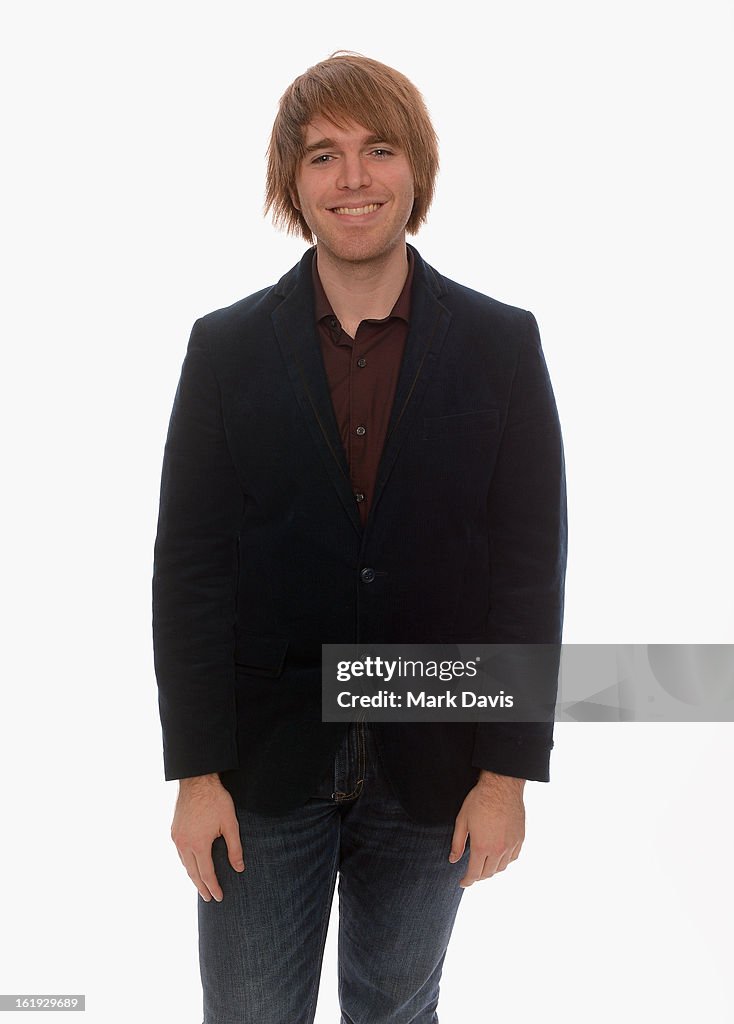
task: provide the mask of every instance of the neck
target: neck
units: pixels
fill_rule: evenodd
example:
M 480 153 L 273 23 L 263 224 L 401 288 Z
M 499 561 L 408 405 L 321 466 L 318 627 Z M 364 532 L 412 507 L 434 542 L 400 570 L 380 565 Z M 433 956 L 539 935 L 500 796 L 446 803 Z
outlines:
M 378 259 L 352 262 L 338 259 L 327 249 L 317 244 L 316 255 L 318 273 L 325 292 L 337 317 L 346 330 L 348 325 L 356 326 L 364 319 L 383 319 L 389 315 L 403 288 L 409 268 L 405 244 L 404 240 Z

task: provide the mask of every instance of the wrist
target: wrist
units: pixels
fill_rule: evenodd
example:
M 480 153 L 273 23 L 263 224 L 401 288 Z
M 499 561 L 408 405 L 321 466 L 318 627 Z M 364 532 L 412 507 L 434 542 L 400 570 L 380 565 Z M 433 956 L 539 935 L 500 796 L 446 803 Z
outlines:
M 501 788 L 523 792 L 527 780 L 510 776 L 503 775 L 484 769 L 480 769 L 478 784 L 487 788 Z
M 179 780 L 179 790 L 203 789 L 222 785 L 218 773 L 212 773 L 203 775 L 185 778 Z

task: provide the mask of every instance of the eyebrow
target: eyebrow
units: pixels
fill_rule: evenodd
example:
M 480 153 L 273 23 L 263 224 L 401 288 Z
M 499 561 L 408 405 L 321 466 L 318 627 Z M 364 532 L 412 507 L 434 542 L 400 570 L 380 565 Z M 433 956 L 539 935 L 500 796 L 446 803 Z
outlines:
M 335 140 L 328 138 L 323 138 L 306 146 L 304 152 L 307 155 L 318 150 L 327 149 L 338 149 L 338 144 Z M 387 137 L 374 134 L 370 134 L 364 138 L 363 145 L 371 145 L 382 142 L 388 144 Z M 393 143 L 388 143 L 391 145 L 396 145 Z

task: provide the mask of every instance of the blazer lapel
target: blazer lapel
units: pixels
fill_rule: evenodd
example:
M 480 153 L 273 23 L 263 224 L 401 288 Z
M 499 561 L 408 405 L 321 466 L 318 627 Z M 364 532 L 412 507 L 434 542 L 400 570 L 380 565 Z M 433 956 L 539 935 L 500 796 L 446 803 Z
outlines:
M 439 299 L 447 292 L 442 279 L 421 257 L 415 248 L 410 246 L 415 262 L 410 324 L 388 427 L 388 431 L 379 466 L 374 496 L 370 509 L 368 524 L 374 512 L 393 468 L 398 453 L 419 410 L 426 387 L 434 370 L 450 324 L 451 314 Z
M 334 412 L 315 322 L 311 264 L 315 250 L 312 246 L 304 255 L 301 260 L 276 286 L 276 293 L 285 297 L 271 315 L 274 331 L 282 352 L 292 385 L 312 438 L 324 463 L 328 475 L 356 531 L 361 535 L 362 527 L 350 479 L 349 470 Z
M 348 466 L 335 416 L 315 322 L 311 263 L 315 250 L 312 246 L 295 267 L 278 282 L 275 292 L 284 298 L 270 316 L 300 408 L 338 496 L 356 531 L 361 535 L 363 531 L 351 483 Z M 370 507 L 369 523 L 388 480 L 401 446 L 416 415 L 448 330 L 451 314 L 440 300 L 446 290 L 441 278 L 420 256 L 416 249 L 411 246 L 415 262 L 410 324 L 389 422 L 387 436 L 379 465 L 374 497 Z

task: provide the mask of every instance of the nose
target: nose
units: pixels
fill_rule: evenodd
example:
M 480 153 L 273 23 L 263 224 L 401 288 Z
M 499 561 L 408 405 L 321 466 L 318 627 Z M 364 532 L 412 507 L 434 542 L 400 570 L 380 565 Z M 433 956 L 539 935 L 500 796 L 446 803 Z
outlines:
M 364 187 L 369 187 L 371 180 L 367 164 L 361 154 L 349 154 L 345 153 L 340 161 L 337 187 L 352 190 L 357 190 Z

